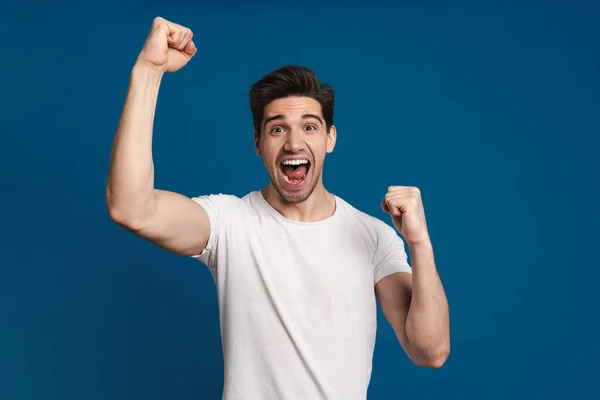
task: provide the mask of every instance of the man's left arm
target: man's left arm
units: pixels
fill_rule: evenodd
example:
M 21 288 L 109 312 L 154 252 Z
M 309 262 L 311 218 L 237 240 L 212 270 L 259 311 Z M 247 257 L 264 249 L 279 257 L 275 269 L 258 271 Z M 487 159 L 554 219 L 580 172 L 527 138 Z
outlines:
M 404 350 L 414 363 L 422 367 L 439 368 L 444 364 L 450 353 L 449 310 L 446 295 L 435 265 L 433 247 L 428 233 L 420 191 L 413 187 L 394 186 L 389 188 L 385 198 L 382 202 L 382 208 L 391 215 L 396 230 L 403 236 L 408 245 L 411 258 L 412 274 L 401 272 L 391 274 L 379 280 L 375 287 L 376 292 L 383 314 L 394 330 Z

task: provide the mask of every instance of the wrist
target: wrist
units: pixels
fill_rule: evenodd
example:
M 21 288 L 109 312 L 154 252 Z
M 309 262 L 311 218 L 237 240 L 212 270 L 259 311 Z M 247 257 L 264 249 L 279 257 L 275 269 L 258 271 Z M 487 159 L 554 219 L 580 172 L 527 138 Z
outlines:
M 135 63 L 132 69 L 131 74 L 131 78 L 137 80 L 144 81 L 148 83 L 160 83 L 161 79 L 164 74 L 164 70 L 161 68 L 146 61 L 138 59 Z
M 408 246 L 411 251 L 414 250 L 419 250 L 417 251 L 426 250 L 432 250 L 432 244 L 430 239 L 428 236 L 416 242 L 410 242 L 409 241 Z

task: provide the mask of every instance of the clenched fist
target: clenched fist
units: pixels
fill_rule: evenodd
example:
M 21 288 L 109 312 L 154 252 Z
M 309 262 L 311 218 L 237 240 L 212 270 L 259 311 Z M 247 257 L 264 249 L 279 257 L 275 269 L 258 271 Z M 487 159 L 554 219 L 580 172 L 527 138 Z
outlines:
M 381 205 L 383 210 L 391 215 L 393 223 L 396 228 L 410 245 L 425 243 L 429 240 L 429 236 L 425 218 L 424 208 L 422 202 L 420 190 L 416 187 L 398 186 L 390 186 Z
M 152 26 L 142 49 L 138 57 L 138 61 L 146 64 L 163 72 L 174 72 L 186 65 L 195 54 L 197 50 L 193 41 L 193 34 L 191 30 L 175 23 L 170 22 L 163 18 L 158 17 L 154 19 Z

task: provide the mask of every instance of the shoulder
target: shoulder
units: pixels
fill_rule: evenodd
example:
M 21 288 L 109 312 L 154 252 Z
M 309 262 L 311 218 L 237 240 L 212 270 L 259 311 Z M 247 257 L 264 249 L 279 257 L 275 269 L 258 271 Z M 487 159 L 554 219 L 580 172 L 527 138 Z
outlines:
M 383 220 L 371 215 L 351 204 L 347 201 L 339 197 L 337 197 L 343 213 L 345 213 L 347 218 L 353 221 L 359 226 L 356 227 L 371 236 L 376 240 L 382 238 L 382 237 L 397 236 L 395 229 Z
M 371 255 L 375 269 L 375 282 L 391 273 L 401 271 L 407 272 L 411 270 L 407 260 L 407 255 L 403 239 L 392 225 L 353 206 L 344 200 L 340 200 L 341 207 L 346 219 L 353 222 L 353 230 L 359 232 L 362 240 L 371 251 Z
M 247 194 L 241 197 L 237 195 L 224 193 L 199 195 L 191 198 L 191 199 L 200 205 L 209 207 L 215 210 L 223 209 L 224 208 L 243 209 L 252 206 L 252 199 L 255 195 L 254 191 Z
M 255 192 L 251 192 L 243 196 L 232 194 L 221 193 L 215 194 L 208 194 L 191 197 L 192 200 L 204 208 L 211 220 L 217 220 L 222 221 L 243 219 L 250 216 L 256 212 L 255 206 L 253 198 L 256 196 Z

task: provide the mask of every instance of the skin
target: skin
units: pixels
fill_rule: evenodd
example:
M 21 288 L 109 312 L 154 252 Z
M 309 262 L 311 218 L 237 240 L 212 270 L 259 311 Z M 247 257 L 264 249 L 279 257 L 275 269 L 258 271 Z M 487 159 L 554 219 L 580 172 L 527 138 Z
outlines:
M 327 191 L 323 185 L 322 169 L 326 154 L 332 152 L 335 146 L 337 133 L 334 125 L 327 131 L 320 104 L 312 98 L 295 96 L 275 100 L 265 108 L 264 120 L 268 121 L 260 134 L 255 132 L 255 150 L 257 155 L 261 157 L 272 182 L 263 190 L 263 195 L 268 202 L 285 217 L 301 221 L 316 221 L 324 219 L 333 214 L 335 210 L 335 201 L 333 195 Z M 284 183 L 280 168 L 281 158 L 286 157 L 301 157 L 309 160 L 310 165 L 304 185 L 300 190 L 289 190 Z M 274 120 L 269 120 L 276 116 L 281 116 Z
M 127 95 L 112 147 L 105 199 L 108 212 L 113 221 L 124 228 L 168 251 L 185 256 L 197 255 L 205 249 L 210 233 L 209 219 L 203 208 L 186 196 L 154 188 L 154 166 L 152 158 L 153 121 L 160 84 L 164 73 L 177 71 L 185 66 L 196 53 L 192 30 L 159 17 L 154 20 L 148 36 L 132 70 Z M 394 330 L 403 349 L 414 363 L 424 367 L 439 368 L 445 363 L 450 351 L 448 303 L 436 268 L 432 245 L 427 228 L 421 193 L 417 188 L 404 186 L 390 186 L 381 203 L 382 209 L 390 214 L 393 224 L 409 246 L 413 270 L 412 274 L 398 273 L 387 276 L 377 283 L 375 291 L 385 317 Z M 307 97 L 289 97 L 274 101 L 265 108 L 265 121 L 275 116 L 281 117 L 266 124 L 260 133 L 255 132 L 255 151 L 262 159 L 272 182 L 261 191 L 268 202 L 284 216 L 300 221 L 317 221 L 331 216 L 335 210 L 335 199 L 323 186 L 323 166 L 326 155 L 334 150 L 338 132 L 334 126 L 327 133 L 319 103 Z M 305 186 L 297 190 L 289 190 L 283 183 L 279 171 L 279 163 L 282 157 L 291 155 L 309 158 L 311 165 Z M 306 118 L 307 113 L 318 117 Z
M 378 282 L 375 289 L 383 314 L 392 327 L 404 350 L 414 363 L 422 367 L 439 368 L 445 364 L 450 352 L 449 308 L 445 292 L 436 268 L 432 243 L 428 232 L 421 193 L 418 188 L 406 186 L 390 186 L 381 203 L 382 209 L 389 214 L 396 229 L 403 237 L 409 248 L 413 272 L 412 274 L 398 273 L 387 276 Z

